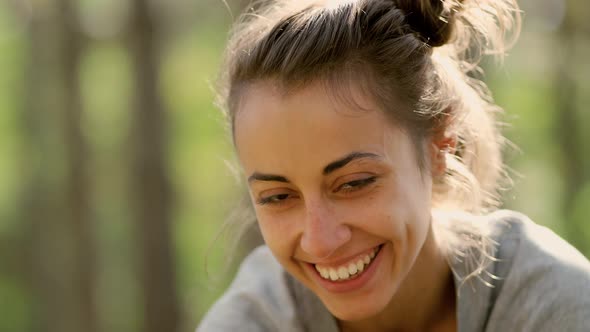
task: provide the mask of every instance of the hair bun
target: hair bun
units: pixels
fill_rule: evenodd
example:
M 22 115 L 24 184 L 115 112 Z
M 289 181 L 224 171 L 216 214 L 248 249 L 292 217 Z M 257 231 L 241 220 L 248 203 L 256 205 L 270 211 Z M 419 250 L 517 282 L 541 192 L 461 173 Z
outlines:
M 429 45 L 433 47 L 441 46 L 449 42 L 453 34 L 455 19 L 455 15 L 460 7 L 460 1 L 452 0 L 396 0 L 397 7 L 404 11 L 406 17 L 406 21 L 415 32 Z

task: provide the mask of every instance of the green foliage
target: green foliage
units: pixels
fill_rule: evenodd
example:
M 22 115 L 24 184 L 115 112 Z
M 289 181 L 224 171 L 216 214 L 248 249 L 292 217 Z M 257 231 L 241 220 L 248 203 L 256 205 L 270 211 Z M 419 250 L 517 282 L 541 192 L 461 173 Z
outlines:
M 167 138 L 169 175 L 174 189 L 173 233 L 178 291 L 182 302 L 183 317 L 182 330 L 190 331 L 228 283 L 235 268 L 225 269 L 227 256 L 224 237 L 213 243 L 241 188 L 227 164 L 235 164 L 232 143 L 225 130 L 222 114 L 213 106 L 215 81 L 231 17 L 220 0 L 199 2 L 175 2 L 169 5 L 173 13 L 183 13 L 182 22 L 167 21 L 163 34 L 160 90 L 167 112 Z M 132 222 L 129 158 L 131 111 L 133 104 L 133 69 L 125 39 L 113 32 L 90 34 L 82 61 L 80 80 L 84 110 L 82 121 L 83 134 L 90 144 L 89 159 L 91 182 L 94 236 L 97 241 L 97 298 L 102 331 L 138 331 L 141 325 L 142 295 L 137 282 L 138 261 L 137 230 Z M 509 164 L 520 176 L 515 176 L 515 189 L 506 195 L 506 207 L 521 211 L 564 236 L 586 254 L 590 256 L 590 225 L 585 221 L 590 214 L 590 184 L 587 171 L 569 211 L 564 211 L 564 194 L 568 189 L 563 177 L 563 152 L 558 139 L 560 129 L 555 125 L 560 116 L 554 71 L 559 59 L 560 39 L 554 36 L 546 44 L 547 34 L 525 30 L 524 40 L 507 60 L 505 69 L 489 72 L 488 81 L 497 101 L 507 112 L 503 119 L 511 125 L 504 132 L 524 152 L 508 155 Z M 40 70 L 45 74 L 52 73 L 51 68 L 27 69 L 28 45 L 26 23 L 21 22 L 4 1 L 0 3 L 0 247 L 5 252 L 0 258 L 26 249 L 20 240 L 27 231 L 27 224 L 20 219 L 22 192 L 28 165 L 22 165 L 24 160 L 37 160 L 36 152 L 25 149 L 23 109 L 29 100 L 25 87 L 31 70 Z M 25 274 L 27 261 L 19 255 L 10 256 L 10 264 L 0 263 L 0 331 L 32 331 L 30 318 L 36 307 L 28 281 L 14 275 Z M 589 94 L 590 68 L 581 55 L 572 67 L 581 69 L 574 74 L 577 86 L 578 128 L 581 152 L 587 170 L 590 163 L 590 112 L 585 111 Z M 103 1 L 83 0 L 82 9 L 83 25 L 88 29 L 108 27 L 108 21 L 91 21 L 108 18 L 109 8 L 100 9 Z M 44 115 L 46 130 L 59 133 L 59 120 L 49 111 Z M 52 174 L 63 170 L 63 160 L 43 160 L 42 167 Z M 588 54 L 587 36 L 580 32 L 578 49 Z M 47 154 L 62 155 L 57 143 L 49 142 Z M 91 18 L 95 10 L 103 16 Z M 108 1 L 108 6 L 119 6 L 113 1 Z

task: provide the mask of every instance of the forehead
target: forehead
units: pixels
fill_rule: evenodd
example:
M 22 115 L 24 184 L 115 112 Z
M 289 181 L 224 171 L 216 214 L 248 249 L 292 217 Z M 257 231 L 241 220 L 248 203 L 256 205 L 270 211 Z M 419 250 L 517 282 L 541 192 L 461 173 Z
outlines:
M 301 167 L 302 162 L 307 166 L 321 168 L 327 163 L 350 153 L 360 151 L 377 153 L 384 156 L 402 141 L 402 134 L 369 97 L 353 86 L 346 91 L 351 95 L 340 98 L 321 83 L 316 83 L 286 94 L 270 82 L 265 82 L 252 85 L 244 92 L 236 114 L 234 126 L 236 149 L 246 171 L 288 171 L 294 167 Z

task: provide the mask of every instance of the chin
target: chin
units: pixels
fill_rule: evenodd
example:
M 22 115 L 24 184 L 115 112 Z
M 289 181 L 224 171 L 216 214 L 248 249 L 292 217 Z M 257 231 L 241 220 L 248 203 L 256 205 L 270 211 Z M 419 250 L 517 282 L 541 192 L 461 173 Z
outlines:
M 385 305 L 376 305 L 375 303 L 367 304 L 369 303 L 364 303 L 359 305 L 354 305 L 354 304 L 343 306 L 339 304 L 338 308 L 328 307 L 329 311 L 338 319 L 344 321 L 361 321 L 373 317 L 377 315 L 385 309 Z
M 314 291 L 318 296 L 333 316 L 343 321 L 361 321 L 378 315 L 386 309 L 396 291 L 398 282 L 392 276 L 396 274 L 394 270 L 395 264 L 393 245 L 390 243 L 385 243 L 380 249 L 369 267 L 365 269 L 365 274 L 349 282 L 336 286 L 332 283 L 321 279 L 316 276 L 313 278 L 316 282 Z

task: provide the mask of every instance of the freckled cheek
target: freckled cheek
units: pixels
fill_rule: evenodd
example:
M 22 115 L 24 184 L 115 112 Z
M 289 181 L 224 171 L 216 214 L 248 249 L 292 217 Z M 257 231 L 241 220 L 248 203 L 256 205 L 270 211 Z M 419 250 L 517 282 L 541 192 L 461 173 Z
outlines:
M 271 217 L 257 214 L 260 229 L 266 244 L 276 256 L 286 258 L 291 257 L 295 251 L 298 237 L 297 225 L 295 221 L 286 216 L 281 218 L 279 217 Z
M 364 224 L 370 226 L 371 226 L 383 234 L 391 235 L 399 230 L 400 223 L 403 223 L 403 203 L 401 200 L 397 199 L 395 193 L 391 189 L 387 191 L 379 191 L 369 197 L 358 205 L 357 213 L 364 215 Z
M 384 240 L 392 243 L 394 248 L 394 254 L 396 257 L 395 261 L 404 261 L 403 257 L 415 250 L 415 245 L 414 234 L 416 231 L 412 220 L 409 216 L 403 204 L 396 202 L 392 202 L 386 205 L 382 205 L 374 210 L 380 213 L 374 213 L 371 219 L 368 219 L 368 224 L 364 226 L 369 232 L 378 236 Z

